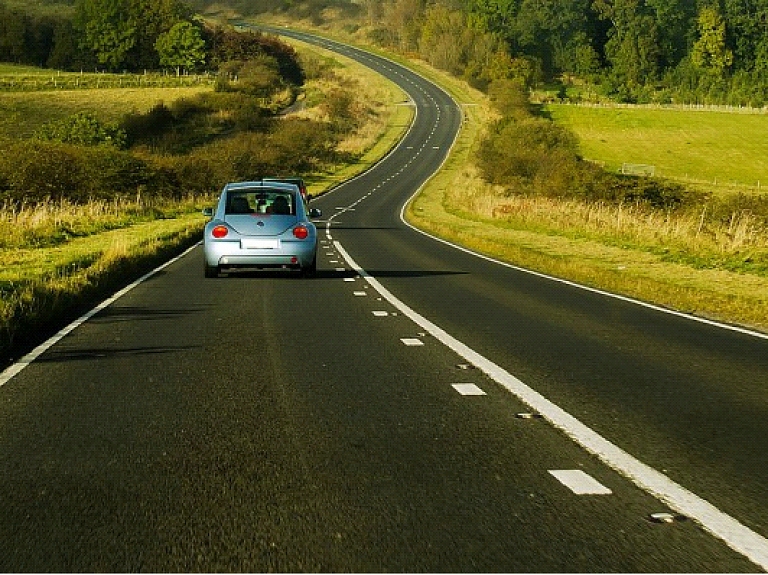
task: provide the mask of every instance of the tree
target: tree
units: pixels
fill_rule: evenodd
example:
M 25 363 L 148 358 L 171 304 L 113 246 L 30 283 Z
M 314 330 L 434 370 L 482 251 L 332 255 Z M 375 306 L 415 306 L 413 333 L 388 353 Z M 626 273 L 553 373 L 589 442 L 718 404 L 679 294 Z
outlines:
M 24 61 L 26 44 L 27 18 L 22 14 L 15 10 L 7 9 L 4 5 L 0 4 L 0 61 L 8 61 L 20 63 Z
M 112 70 L 118 70 L 126 65 L 126 56 L 136 43 L 137 29 L 131 21 L 127 2 L 123 0 L 80 0 L 77 5 L 76 23 L 81 35 L 81 46 L 95 54 L 98 63 Z
M 200 29 L 189 22 L 178 22 L 169 31 L 159 36 L 155 44 L 161 65 L 175 67 L 178 76 L 181 69 L 190 70 L 203 63 L 206 57 L 205 42 L 201 35 Z
M 523 0 L 520 10 L 517 27 L 522 45 L 526 46 L 526 53 L 540 59 L 547 75 L 554 76 L 561 72 L 573 72 L 577 70 L 579 59 L 592 48 L 589 37 L 594 34 L 593 28 L 597 21 L 597 16 L 591 9 L 590 0 L 570 0 L 566 3 L 559 0 Z
M 658 26 L 652 11 L 648 7 L 643 0 L 594 0 L 593 6 L 602 19 L 610 21 L 612 26 L 608 33 L 608 39 L 605 45 L 605 53 L 612 66 L 613 75 L 623 87 L 630 91 L 650 83 L 659 76 L 661 51 L 660 53 Z
M 397 39 L 397 48 L 406 52 L 417 49 L 418 40 L 421 30 L 424 13 L 424 8 L 422 0 L 392 0 L 387 6 L 385 18 L 385 25 L 392 33 L 393 37 Z
M 764 72 L 768 71 L 768 0 L 723 0 L 722 4 L 723 8 L 722 13 L 726 29 L 726 44 L 733 52 L 733 68 L 750 71 L 755 70 Z
M 156 47 L 156 42 L 161 35 L 170 31 L 173 26 L 183 21 L 190 22 L 193 14 L 189 7 L 178 0 L 129 0 L 129 12 L 131 20 L 138 33 L 136 43 L 128 55 L 128 64 L 130 68 L 137 69 L 155 68 L 160 64 Z
M 520 8 L 521 0 L 465 0 L 467 4 L 467 9 L 470 14 L 482 24 L 484 28 L 490 32 L 499 33 L 507 39 L 509 39 L 510 28 L 514 23 Z
M 706 71 L 716 77 L 722 77 L 724 73 L 731 65 L 733 61 L 733 53 L 726 46 L 725 42 L 726 36 L 725 23 L 717 10 L 711 7 L 703 7 L 700 12 L 698 22 L 699 38 L 694 44 L 691 51 L 691 59 L 694 65 Z
M 695 20 L 696 12 L 695 3 L 688 0 L 646 0 L 646 4 L 653 11 L 655 21 L 658 27 L 661 60 L 664 66 L 669 67 L 675 66 L 687 55 L 692 24 Z
M 93 53 L 99 63 L 113 70 L 124 68 L 137 69 L 158 67 L 159 61 L 155 46 L 160 35 L 166 33 L 177 23 L 190 20 L 191 12 L 180 0 L 77 0 L 76 9 L 76 26 L 81 36 L 82 47 Z

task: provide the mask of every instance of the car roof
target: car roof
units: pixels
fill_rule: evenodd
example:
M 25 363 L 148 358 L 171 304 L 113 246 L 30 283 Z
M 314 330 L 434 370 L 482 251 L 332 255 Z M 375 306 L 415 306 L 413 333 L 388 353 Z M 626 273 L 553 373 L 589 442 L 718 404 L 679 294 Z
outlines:
M 283 189 L 287 191 L 298 192 L 298 187 L 294 184 L 286 182 L 263 180 L 256 181 L 230 182 L 225 185 L 224 191 L 240 190 L 245 189 L 256 189 L 260 188 L 269 189 Z
M 305 180 L 301 177 L 297 176 L 287 176 L 285 177 L 267 177 L 263 178 L 263 181 L 278 182 L 302 182 Z

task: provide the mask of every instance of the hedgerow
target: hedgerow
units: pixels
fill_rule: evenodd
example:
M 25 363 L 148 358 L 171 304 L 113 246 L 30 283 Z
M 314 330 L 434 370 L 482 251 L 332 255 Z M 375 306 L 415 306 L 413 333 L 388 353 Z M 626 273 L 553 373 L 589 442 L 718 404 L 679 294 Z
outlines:
M 690 205 L 699 205 L 708 198 L 676 183 L 652 178 L 644 178 L 609 173 L 579 157 L 577 138 L 570 130 L 536 114 L 536 110 L 529 102 L 522 85 L 506 81 L 502 85 L 490 85 L 489 95 L 502 116 L 490 128 L 477 150 L 476 162 L 485 180 L 503 188 L 507 194 L 535 194 L 549 197 L 572 198 L 594 201 L 642 203 L 654 208 L 674 209 Z

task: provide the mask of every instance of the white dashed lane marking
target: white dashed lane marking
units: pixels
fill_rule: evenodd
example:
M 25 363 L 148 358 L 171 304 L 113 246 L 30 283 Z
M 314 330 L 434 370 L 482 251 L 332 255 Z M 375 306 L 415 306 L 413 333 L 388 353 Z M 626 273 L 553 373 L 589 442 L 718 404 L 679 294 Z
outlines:
M 612 491 L 583 471 L 579 470 L 550 470 L 549 473 L 557 479 L 561 483 L 577 495 L 607 495 L 612 494 Z
M 569 437 L 588 452 L 594 455 L 609 467 L 625 476 L 639 487 L 679 513 L 694 520 L 708 532 L 715 536 L 762 568 L 768 569 L 768 539 L 759 534 L 655 469 L 645 464 L 606 439 L 579 420 L 531 388 L 515 376 L 458 340 L 398 299 L 377 280 L 357 264 L 339 242 L 334 242 L 336 249 L 352 270 L 362 278 L 396 309 L 423 329 L 430 335 L 505 388 Z M 574 472 L 549 471 L 560 480 L 565 477 L 568 482 L 575 476 Z M 403 338 L 404 345 L 425 345 L 419 338 Z M 602 485 L 600 493 L 605 493 L 606 488 Z
M 453 384 L 452 386 L 456 391 L 462 395 L 467 396 L 483 396 L 487 394 L 479 387 L 475 384 L 469 383 L 461 383 L 459 384 Z

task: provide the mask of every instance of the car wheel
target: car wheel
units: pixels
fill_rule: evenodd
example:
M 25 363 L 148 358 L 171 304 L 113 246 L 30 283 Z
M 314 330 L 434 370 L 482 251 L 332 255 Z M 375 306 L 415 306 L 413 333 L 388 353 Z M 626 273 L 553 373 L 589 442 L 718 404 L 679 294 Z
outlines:
M 219 266 L 210 266 L 206 264 L 205 267 L 205 277 L 208 278 L 217 278 L 219 275 Z

